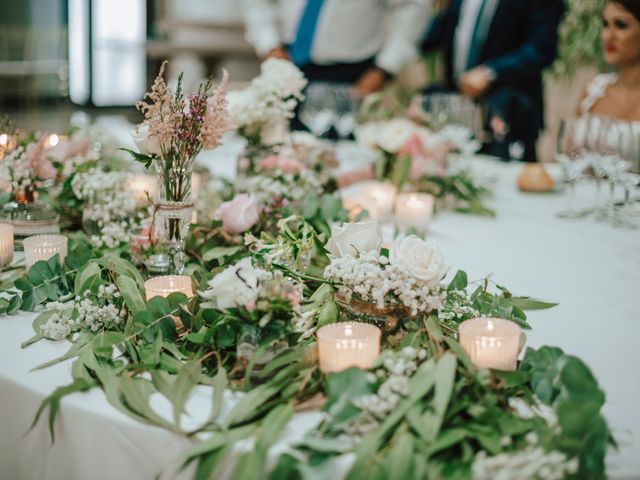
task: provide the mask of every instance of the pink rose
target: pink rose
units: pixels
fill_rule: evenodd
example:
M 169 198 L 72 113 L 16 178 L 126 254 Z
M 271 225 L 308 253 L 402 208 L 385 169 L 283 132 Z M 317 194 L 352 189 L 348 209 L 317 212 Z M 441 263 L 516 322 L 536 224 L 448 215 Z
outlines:
M 223 222 L 223 227 L 228 233 L 235 234 L 239 234 L 248 230 L 258 222 L 261 208 L 257 198 L 252 195 L 244 194 L 240 194 L 235 196 L 233 200 L 221 204 L 214 214 L 214 218 Z
M 411 179 L 416 180 L 425 175 L 445 176 L 446 172 L 446 157 L 447 149 L 437 144 L 428 149 L 422 138 L 419 134 L 413 134 L 407 141 L 399 151 L 399 155 L 409 155 L 412 160 L 409 175 Z

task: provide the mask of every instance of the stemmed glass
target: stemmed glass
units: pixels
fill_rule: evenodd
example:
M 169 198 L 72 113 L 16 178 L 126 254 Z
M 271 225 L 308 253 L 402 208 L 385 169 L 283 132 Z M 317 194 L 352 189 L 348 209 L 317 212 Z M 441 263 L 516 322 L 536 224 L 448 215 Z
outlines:
M 556 216 L 563 218 L 577 218 L 583 216 L 583 213 L 577 211 L 575 207 L 575 195 L 576 183 L 587 167 L 588 161 L 583 154 L 583 142 L 580 136 L 583 118 L 565 118 L 561 122 L 556 144 L 556 159 L 563 169 L 567 183 L 569 186 L 569 196 L 568 209 L 560 212 Z
M 606 177 L 606 172 L 607 164 L 611 161 L 610 157 L 612 140 L 607 138 L 610 134 L 612 119 L 598 116 L 588 115 L 579 118 L 580 129 L 578 134 L 582 137 L 582 148 L 584 157 L 588 160 L 589 165 L 592 169 L 596 185 L 596 190 L 595 199 L 593 207 L 584 211 L 583 214 L 591 214 L 602 215 L 601 196 L 601 186 Z
M 603 149 L 609 153 L 603 167 L 610 186 L 608 208 L 602 218 L 615 226 L 635 228 L 636 224 L 628 219 L 630 190 L 634 187 L 638 177 L 628 173 L 639 153 L 640 140 L 634 131 L 633 123 L 626 121 L 611 121 L 607 134 L 603 140 L 604 144 Z M 624 190 L 624 201 L 621 207 L 616 210 L 615 185 L 621 185 Z
M 336 115 L 334 127 L 340 139 L 348 139 L 355 129 L 356 125 L 356 118 L 359 106 L 359 101 L 348 84 L 339 84 L 334 87 L 333 93 L 335 97 L 336 111 Z
M 315 136 L 321 137 L 328 132 L 335 122 L 337 108 L 336 101 L 332 86 L 328 83 L 318 82 L 314 82 L 309 85 L 305 93 L 305 100 L 302 104 L 299 113 L 300 120 L 304 123 Z

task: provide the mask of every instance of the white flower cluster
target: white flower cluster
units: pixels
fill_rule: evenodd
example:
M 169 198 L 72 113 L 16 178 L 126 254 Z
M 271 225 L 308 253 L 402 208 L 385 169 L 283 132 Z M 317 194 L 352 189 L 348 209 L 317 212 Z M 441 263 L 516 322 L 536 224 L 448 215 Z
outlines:
M 492 456 L 488 456 L 485 451 L 481 451 L 476 455 L 472 467 L 472 479 L 477 480 L 535 480 L 539 479 L 550 480 L 561 480 L 577 472 L 579 465 L 577 458 L 568 459 L 564 453 L 557 451 L 545 452 L 543 448 L 537 446 L 538 440 L 536 433 L 530 432 L 525 438 L 529 444 L 526 449 Z
M 427 147 L 432 147 L 440 140 L 429 130 L 406 118 L 394 118 L 387 121 L 371 122 L 363 124 L 356 129 L 356 139 L 358 144 L 364 147 L 372 149 L 380 149 L 393 154 L 398 153 L 407 143 L 413 137 L 419 138 L 422 144 Z
M 446 300 L 438 310 L 438 317 L 440 321 L 449 322 L 459 322 L 471 318 L 481 316 L 480 312 L 474 308 L 469 304 L 469 300 L 465 291 L 453 290 L 446 293 Z
M 349 255 L 332 259 L 330 264 L 325 268 L 324 276 L 341 284 L 341 291 L 348 299 L 353 293 L 363 300 L 376 303 L 380 308 L 384 308 L 387 303 L 400 303 L 410 309 L 414 316 L 419 312 L 427 312 L 440 308 L 446 295 L 445 291 L 438 286 L 429 286 L 410 274 L 402 265 L 392 262 L 376 250 L 362 253 L 356 258 Z
M 375 394 L 368 395 L 354 399 L 352 403 L 363 411 L 356 418 L 348 422 L 344 428 L 344 432 L 356 441 L 377 428 L 380 423 L 395 409 L 400 401 L 409 394 L 409 379 L 416 371 L 420 363 L 426 359 L 427 351 L 423 349 L 417 350 L 412 347 L 405 347 L 401 351 L 390 353 L 384 360 L 381 368 L 369 374 L 369 383 L 382 382 Z
M 95 224 L 97 232 L 91 232 L 91 242 L 98 247 L 114 248 L 122 242 L 128 242 L 133 227 L 138 226 L 142 219 L 137 214 L 137 207 L 136 200 L 126 186 L 127 172 L 106 172 L 98 168 L 93 168 L 87 172 L 77 174 L 72 181 L 72 190 L 79 199 L 85 201 L 85 207 L 83 213 L 83 222 Z
M 249 87 L 242 91 L 230 92 L 227 95 L 229 115 L 233 124 L 239 129 L 254 129 L 259 130 L 269 124 L 282 124 L 283 119 L 291 118 L 298 101 L 302 99 L 302 91 L 306 85 L 307 81 L 301 71 L 294 65 L 288 61 L 276 59 L 270 59 L 261 64 L 261 74 L 253 79 Z
M 54 312 L 42 327 L 42 332 L 45 337 L 55 340 L 61 340 L 73 333 L 85 328 L 95 332 L 101 329 L 122 324 L 126 316 L 127 312 L 125 308 L 120 308 L 113 302 L 122 296 L 114 284 L 100 285 L 98 293 L 94 299 L 91 298 L 91 292 L 86 291 L 83 297 L 76 297 L 72 304 L 66 304 L 59 302 L 50 302 L 46 304 L 46 309 Z
M 324 184 L 329 180 L 313 170 L 307 169 L 302 169 L 297 173 L 287 172 L 279 170 L 264 171 L 247 179 L 246 184 L 246 191 L 269 198 L 277 197 L 290 199 L 294 201 L 302 199 L 308 192 L 322 193 Z
M 535 404 L 530 404 L 520 398 L 513 397 L 508 400 L 509 407 L 513 409 L 518 416 L 526 420 L 536 417 L 542 418 L 546 422 L 549 427 L 554 428 L 559 426 L 558 418 L 555 411 L 551 406 L 544 404 L 535 396 Z
M 0 177 L 10 180 L 12 189 L 17 190 L 23 190 L 32 185 L 33 181 L 32 176 L 32 172 L 27 157 L 25 148 L 20 146 L 8 154 L 2 162 L 0 162 Z

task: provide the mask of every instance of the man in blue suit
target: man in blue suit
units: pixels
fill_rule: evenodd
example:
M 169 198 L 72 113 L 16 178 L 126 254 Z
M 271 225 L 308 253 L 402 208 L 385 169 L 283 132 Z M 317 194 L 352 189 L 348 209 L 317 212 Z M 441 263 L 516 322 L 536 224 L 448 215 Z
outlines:
M 487 123 L 492 137 L 486 152 L 503 158 L 510 158 L 510 147 L 518 141 L 524 148 L 522 159 L 526 161 L 536 161 L 536 140 L 544 124 L 542 71 L 554 61 L 557 53 L 558 27 L 564 12 L 564 0 L 450 0 L 449 4 L 439 12 L 432 22 L 422 44 L 423 51 L 441 49 L 445 56 L 447 89 L 458 91 L 466 96 L 483 103 L 488 114 Z

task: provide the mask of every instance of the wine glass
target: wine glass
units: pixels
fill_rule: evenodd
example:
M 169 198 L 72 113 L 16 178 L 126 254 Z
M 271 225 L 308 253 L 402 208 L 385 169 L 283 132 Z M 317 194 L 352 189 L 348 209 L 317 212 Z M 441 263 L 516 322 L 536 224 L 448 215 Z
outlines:
M 305 99 L 301 106 L 299 113 L 299 117 L 302 123 L 317 137 L 321 137 L 326 134 L 335 123 L 336 113 L 336 99 L 331 85 L 325 82 L 314 82 L 309 85 L 305 93 Z
M 568 209 L 560 212 L 556 216 L 563 218 L 577 218 L 583 215 L 575 209 L 575 195 L 576 183 L 587 167 L 588 161 L 583 154 L 582 140 L 580 135 L 582 118 L 569 117 L 561 121 L 556 144 L 556 159 L 563 169 L 567 184 L 569 185 L 569 194 Z
M 615 120 L 609 123 L 607 132 L 602 139 L 603 144 L 602 151 L 606 154 L 602 166 L 609 185 L 609 198 L 608 207 L 601 215 L 602 219 L 608 221 L 615 226 L 620 226 L 624 227 L 633 226 L 625 217 L 628 202 L 630 185 L 628 173 L 637 155 L 637 148 L 638 140 L 631 122 Z M 621 185 L 625 191 L 623 208 L 616 210 L 615 191 L 616 185 Z
M 335 97 L 336 111 L 336 117 L 334 127 L 340 139 L 348 139 L 354 131 L 356 126 L 356 118 L 359 106 L 359 102 L 348 84 L 339 84 L 334 87 L 333 93 Z

